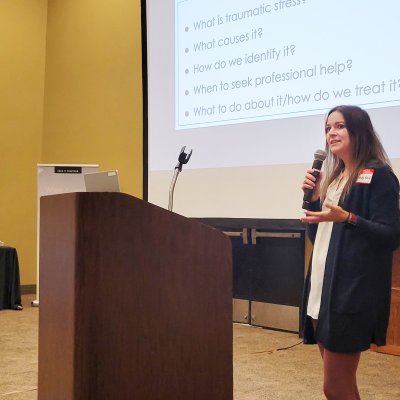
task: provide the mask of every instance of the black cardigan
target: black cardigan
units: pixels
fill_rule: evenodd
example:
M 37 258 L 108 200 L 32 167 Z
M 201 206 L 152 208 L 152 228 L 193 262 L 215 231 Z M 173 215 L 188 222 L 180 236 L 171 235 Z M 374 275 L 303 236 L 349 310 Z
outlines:
M 310 284 L 310 268 L 305 282 L 302 312 L 302 334 L 304 343 L 309 344 L 319 342 L 330 351 L 341 352 L 354 352 L 368 349 L 371 343 L 385 346 L 390 307 L 392 259 L 392 252 L 398 247 L 400 232 L 399 199 L 399 181 L 388 166 L 371 166 L 374 172 L 370 183 L 355 183 L 340 205 L 346 210 L 356 214 L 358 218 L 356 226 L 345 223 L 334 223 L 326 261 L 321 300 L 321 305 L 315 335 L 311 323 L 311 318 L 306 314 Z M 307 233 L 312 243 L 314 243 L 318 224 L 307 224 Z M 321 209 L 320 201 L 312 203 L 312 208 L 316 211 Z

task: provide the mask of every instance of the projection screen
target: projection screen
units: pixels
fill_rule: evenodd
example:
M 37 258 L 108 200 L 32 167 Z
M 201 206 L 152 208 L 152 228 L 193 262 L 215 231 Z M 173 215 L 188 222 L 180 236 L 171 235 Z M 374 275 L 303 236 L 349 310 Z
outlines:
M 305 171 L 312 164 L 314 151 L 324 147 L 324 121 L 328 109 L 340 104 L 355 104 L 367 109 L 398 174 L 399 170 L 400 142 L 397 126 L 400 113 L 400 54 L 398 50 L 400 3 L 393 0 L 371 1 L 282 0 L 266 2 L 250 0 L 146 0 L 148 105 L 148 201 L 167 208 L 171 181 L 181 147 L 186 146 L 185 152 L 193 150 L 193 155 L 177 179 L 174 195 L 174 212 L 193 217 L 292 218 L 299 218 L 301 214 L 302 193 L 300 187 Z

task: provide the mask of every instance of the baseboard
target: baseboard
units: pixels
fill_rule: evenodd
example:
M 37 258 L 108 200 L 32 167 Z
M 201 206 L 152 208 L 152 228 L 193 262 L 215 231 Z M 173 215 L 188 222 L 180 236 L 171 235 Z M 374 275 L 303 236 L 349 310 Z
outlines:
M 250 320 L 250 304 L 249 300 L 237 299 L 233 298 L 233 322 L 237 322 L 242 323 L 249 324 Z
M 36 285 L 34 284 L 32 285 L 21 285 L 20 287 L 21 295 L 34 294 L 36 293 Z
M 299 332 L 299 307 L 290 306 L 252 301 L 251 304 L 251 325 L 259 326 L 292 332 Z

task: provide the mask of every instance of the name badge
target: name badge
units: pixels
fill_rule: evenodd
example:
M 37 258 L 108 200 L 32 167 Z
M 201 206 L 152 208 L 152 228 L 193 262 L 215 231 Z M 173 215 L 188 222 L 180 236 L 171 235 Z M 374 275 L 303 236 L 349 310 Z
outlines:
M 356 183 L 365 184 L 370 184 L 374 173 L 374 169 L 366 169 L 362 170 L 357 179 Z

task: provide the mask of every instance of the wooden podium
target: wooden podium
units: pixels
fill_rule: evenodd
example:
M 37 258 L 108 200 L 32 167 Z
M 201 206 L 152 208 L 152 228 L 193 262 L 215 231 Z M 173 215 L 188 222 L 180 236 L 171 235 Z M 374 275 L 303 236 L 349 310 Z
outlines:
M 38 400 L 171 400 L 233 400 L 232 349 L 232 293 L 231 248 L 230 239 L 217 230 L 127 195 L 119 193 L 71 193 L 41 197 L 39 357 Z

